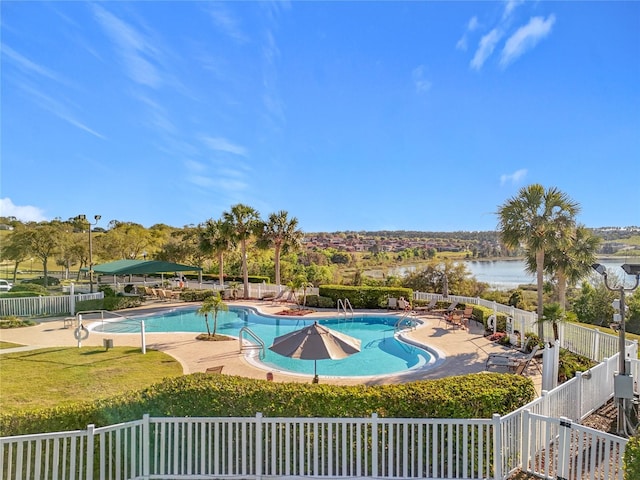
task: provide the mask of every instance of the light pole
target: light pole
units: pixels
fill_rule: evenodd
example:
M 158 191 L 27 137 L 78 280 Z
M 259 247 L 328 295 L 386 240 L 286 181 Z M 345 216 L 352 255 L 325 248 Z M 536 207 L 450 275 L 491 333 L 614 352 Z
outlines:
M 90 293 L 93 293 L 93 272 L 92 251 L 92 241 L 91 232 L 92 226 L 97 225 L 98 221 L 101 219 L 101 215 L 94 215 L 95 222 L 90 222 L 83 213 L 82 215 L 77 215 L 79 219 L 87 222 L 89 226 L 88 230 L 89 238 L 89 273 L 90 289 Z
M 606 268 L 603 264 L 593 264 L 592 266 L 599 274 L 603 276 L 605 287 L 609 290 L 619 292 L 620 296 L 619 303 L 619 314 L 614 315 L 612 326 L 613 330 L 618 329 L 619 339 L 619 367 L 617 376 L 614 377 L 614 395 L 618 401 L 617 422 L 618 434 L 622 435 L 626 435 L 626 427 L 625 420 L 627 399 L 633 398 L 633 379 L 628 372 L 626 358 L 625 321 L 625 293 L 634 291 L 638 286 L 640 282 L 640 264 L 625 264 L 621 266 L 627 275 L 635 275 L 635 285 L 630 288 L 625 288 L 623 283 L 618 287 L 611 287 L 608 283 L 608 278 Z

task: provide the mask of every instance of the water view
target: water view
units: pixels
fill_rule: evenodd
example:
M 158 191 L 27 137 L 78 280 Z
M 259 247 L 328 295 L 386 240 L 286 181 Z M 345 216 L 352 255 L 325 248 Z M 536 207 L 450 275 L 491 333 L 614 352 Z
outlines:
M 501 290 L 508 290 L 524 284 L 536 284 L 535 275 L 531 275 L 526 271 L 524 261 L 520 260 L 465 260 L 464 262 L 472 276 L 478 280 L 489 284 L 491 288 Z M 606 266 L 612 275 L 625 275 L 620 266 L 626 263 L 640 263 L 640 259 L 628 258 L 621 258 L 607 258 L 599 259 L 598 262 Z M 410 265 L 391 269 L 387 272 L 390 275 L 402 276 L 421 267 L 418 265 Z

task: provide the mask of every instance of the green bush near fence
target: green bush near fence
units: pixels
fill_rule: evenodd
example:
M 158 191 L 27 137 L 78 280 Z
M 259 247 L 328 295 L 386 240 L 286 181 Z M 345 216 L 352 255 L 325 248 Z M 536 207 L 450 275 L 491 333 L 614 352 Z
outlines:
M 142 299 L 137 296 L 115 296 L 113 297 L 109 296 L 102 299 L 89 300 L 76 302 L 75 309 L 78 312 L 100 310 L 112 311 L 137 307 L 142 305 Z
M 489 418 L 495 413 L 503 415 L 533 400 L 536 394 L 534 386 L 530 379 L 520 376 L 492 373 L 467 375 L 395 385 L 351 386 L 270 382 L 234 376 L 198 373 L 168 379 L 142 390 L 105 399 L 35 411 L 22 411 L 0 415 L 0 432 L 2 436 L 83 429 L 89 424 L 104 426 L 139 419 L 146 413 L 161 417 L 200 417 L 254 416 L 258 411 L 269 417 L 366 417 L 376 413 L 382 417 L 403 418 Z
M 321 285 L 319 288 L 319 295 L 331 299 L 333 307 L 337 306 L 338 300 L 348 299 L 351 305 L 355 309 L 369 309 L 386 308 L 390 297 L 400 298 L 401 297 L 411 300 L 413 296 L 413 292 L 410 288 L 394 287 L 360 286 L 328 285 Z

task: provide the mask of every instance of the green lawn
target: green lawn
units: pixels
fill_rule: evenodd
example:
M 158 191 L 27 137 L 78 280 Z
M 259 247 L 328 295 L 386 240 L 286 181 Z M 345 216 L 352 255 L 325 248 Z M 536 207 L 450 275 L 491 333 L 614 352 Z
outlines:
M 24 346 L 22 345 L 9 342 L 1 341 L 0 342 L 0 349 L 6 349 L 18 347 Z
M 141 354 L 139 348 L 127 347 L 116 347 L 107 351 L 100 347 L 85 347 L 80 349 L 73 347 L 58 347 L 15 353 L 0 354 L 0 410 L 7 414 L 20 409 L 58 406 L 70 403 L 109 397 L 116 394 L 131 390 L 138 390 L 168 377 L 182 376 L 182 367 L 175 359 L 161 352 L 148 350 L 145 355 Z

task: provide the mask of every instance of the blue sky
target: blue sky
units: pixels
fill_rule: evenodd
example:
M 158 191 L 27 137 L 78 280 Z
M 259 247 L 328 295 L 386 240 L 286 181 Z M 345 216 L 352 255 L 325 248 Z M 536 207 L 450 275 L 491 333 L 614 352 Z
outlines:
M 180 227 L 218 217 L 236 203 L 249 204 L 264 217 L 283 209 L 298 218 L 303 231 L 376 230 L 495 230 L 497 207 L 530 183 L 559 188 L 583 207 L 577 220 L 590 227 L 640 225 L 640 2 L 229 2 L 1 2 L 1 7 L 1 152 L 0 215 L 35 221 L 100 214 L 103 228 L 112 220 L 137 222 L 147 227 L 159 223 Z

